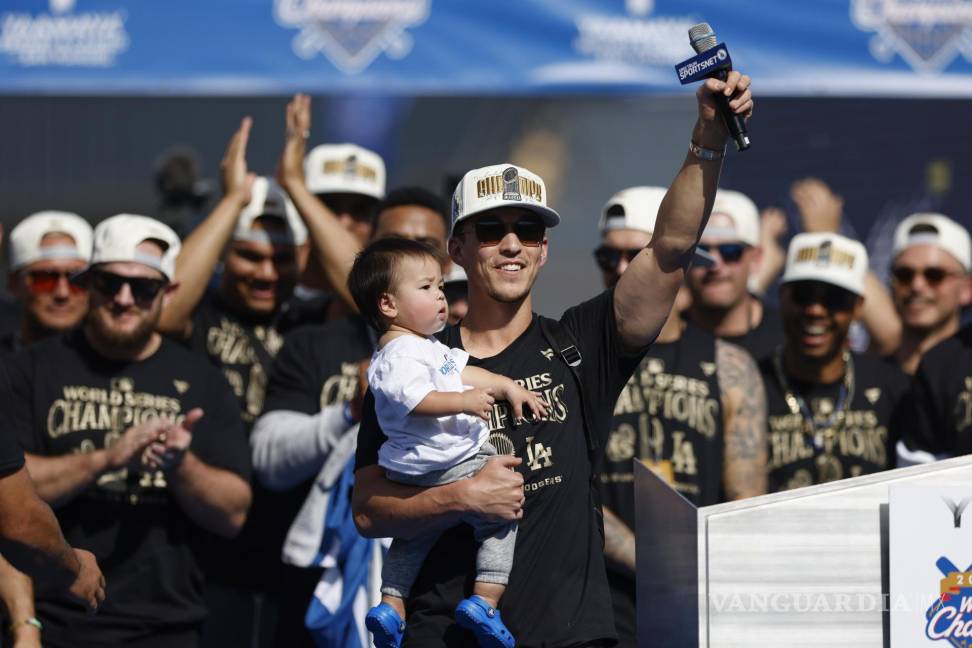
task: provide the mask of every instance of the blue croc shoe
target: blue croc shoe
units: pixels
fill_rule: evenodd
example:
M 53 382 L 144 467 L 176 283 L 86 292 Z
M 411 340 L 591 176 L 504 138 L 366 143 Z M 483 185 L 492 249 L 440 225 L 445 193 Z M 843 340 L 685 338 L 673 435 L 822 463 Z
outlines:
M 388 603 L 380 603 L 368 612 L 365 619 L 366 628 L 373 634 L 375 648 L 399 648 L 402 640 L 405 624 L 397 612 Z
M 455 611 L 455 616 L 459 625 L 473 632 L 480 647 L 487 648 L 514 648 L 515 640 L 502 621 L 499 611 L 493 608 L 481 597 L 474 595 L 459 603 Z

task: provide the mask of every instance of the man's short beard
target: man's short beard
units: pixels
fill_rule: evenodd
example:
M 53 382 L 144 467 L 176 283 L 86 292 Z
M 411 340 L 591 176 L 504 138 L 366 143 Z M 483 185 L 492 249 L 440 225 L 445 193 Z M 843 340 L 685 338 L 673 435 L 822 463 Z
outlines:
M 156 329 L 161 313 L 161 309 L 146 313 L 134 331 L 121 333 L 110 328 L 106 323 L 105 318 L 98 313 L 96 308 L 91 308 L 84 319 L 89 332 L 101 345 L 121 351 L 138 352 L 146 346 Z

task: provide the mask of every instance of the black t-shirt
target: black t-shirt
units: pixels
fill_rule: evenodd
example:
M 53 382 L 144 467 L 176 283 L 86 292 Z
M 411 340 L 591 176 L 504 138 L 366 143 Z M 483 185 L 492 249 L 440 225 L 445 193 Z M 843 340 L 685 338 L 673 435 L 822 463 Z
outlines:
M 19 470 L 24 464 L 24 457 L 22 449 L 17 440 L 15 420 L 13 416 L 13 397 L 12 388 L 8 378 L 7 373 L 2 364 L 0 364 L 0 477 L 6 476 Z
M 900 370 L 883 360 L 853 353 L 853 390 L 845 388 L 843 379 L 829 384 L 806 384 L 785 376 L 793 393 L 802 397 L 819 426 L 813 434 L 806 429 L 806 421 L 803 411 L 793 413 L 786 400 L 774 359 L 776 354 L 758 363 L 766 391 L 768 408 L 769 474 L 769 492 L 775 492 L 891 469 L 895 464 L 895 444 L 908 387 L 908 379 Z M 843 409 L 843 418 L 836 416 L 842 398 L 850 401 Z
M 781 316 L 779 311 L 770 307 L 763 303 L 763 312 L 762 317 L 758 325 L 747 333 L 740 336 L 722 337 L 727 341 L 738 345 L 747 350 L 755 360 L 759 361 L 771 355 L 784 341 L 784 336 Z
M 490 422 L 490 441 L 501 453 L 514 454 L 524 460 L 518 468 L 525 480 L 526 505 L 520 525 L 510 580 L 501 604 L 504 620 L 520 646 L 566 646 L 615 637 L 610 596 L 606 579 L 599 511 L 577 389 L 569 369 L 545 340 L 535 316 L 529 328 L 502 352 L 490 358 L 470 358 L 470 364 L 515 379 L 529 389 L 542 393 L 551 410 L 545 422 L 514 425 L 507 403 L 496 403 Z M 476 547 L 468 526 L 460 525 L 446 531 L 432 549 L 414 585 L 408 603 L 407 646 L 476 646 L 475 637 L 454 624 L 453 614 L 456 604 L 472 592 Z M 593 424 L 603 438 L 609 428 L 609 417 L 618 396 L 642 356 L 624 353 L 613 312 L 613 292 L 609 291 L 564 313 L 560 321 L 574 336 L 583 358 L 581 370 L 586 396 L 593 410 Z M 368 396 L 358 441 L 357 467 L 377 464 L 378 450 L 384 439 L 374 415 L 373 399 Z M 447 346 L 463 348 L 458 327 L 449 327 L 439 337 Z
M 906 445 L 913 450 L 922 450 L 936 454 L 956 456 L 972 453 L 972 435 L 968 434 L 972 426 L 972 325 L 960 330 L 956 335 L 941 342 L 923 356 L 913 382 L 911 403 L 907 413 L 907 424 L 903 426 L 902 435 Z
M 611 431 L 599 472 L 603 504 L 617 514 L 630 528 L 634 529 L 633 459 L 638 458 L 649 464 L 686 498 L 698 506 L 715 504 L 721 500 L 724 429 L 721 395 L 716 368 L 715 337 L 692 324 L 687 324 L 680 339 L 672 343 L 655 343 L 625 386 L 615 407 Z
M 301 317 L 313 315 L 313 311 L 291 308 L 287 305 L 270 317 L 252 317 L 232 310 L 216 291 L 207 291 L 193 312 L 190 346 L 193 350 L 207 355 L 211 363 L 222 371 L 239 401 L 239 411 L 248 428 L 263 410 L 268 375 L 273 360 L 283 344 L 283 335 L 289 330 L 309 321 L 303 321 Z
M 364 320 L 355 315 L 323 325 L 302 327 L 289 333 L 273 364 L 267 389 L 265 412 L 285 410 L 314 415 L 326 406 L 350 401 L 355 396 L 358 385 L 358 362 L 370 358 L 374 345 Z M 263 576 L 273 581 L 273 572 L 280 563 L 280 553 L 286 534 L 304 502 L 314 482 L 313 478 L 286 491 L 276 492 L 261 488 L 256 482 L 253 519 L 258 521 L 254 542 L 264 560 L 264 568 L 271 572 Z
M 238 414 L 236 401 L 222 376 L 203 359 L 166 339 L 151 357 L 141 362 L 107 361 L 91 348 L 81 330 L 38 343 L 11 358 L 10 369 L 19 439 L 28 453 L 45 456 L 90 452 L 109 446 L 128 428 L 157 416 L 178 420 L 197 406 L 206 412 L 194 427 L 190 451 L 208 465 L 232 471 L 247 481 L 250 475 L 249 448 Z M 107 580 L 107 599 L 95 616 L 55 599 L 39 599 L 38 613 L 46 629 L 69 630 L 77 645 L 118 645 L 157 629 L 197 623 L 207 614 L 201 597 L 202 577 L 192 548 L 199 529 L 187 516 L 168 489 L 163 472 L 131 473 L 125 469 L 101 475 L 97 482 L 69 502 L 56 508 L 57 518 L 70 545 L 94 552 Z

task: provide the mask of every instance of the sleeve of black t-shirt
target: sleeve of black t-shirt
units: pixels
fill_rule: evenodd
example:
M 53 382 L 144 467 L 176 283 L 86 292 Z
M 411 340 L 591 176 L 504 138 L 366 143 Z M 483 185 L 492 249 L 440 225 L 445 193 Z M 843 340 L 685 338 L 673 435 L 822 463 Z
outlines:
M 33 352 L 29 350 L 22 350 L 5 357 L 4 363 L 11 388 L 12 402 L 10 408 L 12 422 L 16 437 L 24 451 L 31 454 L 46 455 L 44 441 L 39 435 L 33 423 L 32 405 L 33 401 Z
M 378 453 L 381 446 L 387 438 L 381 429 L 377 419 L 373 394 L 369 389 L 365 394 L 362 406 L 362 419 L 359 425 L 356 453 L 356 470 L 365 467 L 378 464 Z
M 888 458 L 889 463 L 888 468 L 895 468 L 896 460 L 894 450 L 898 441 L 906 437 L 911 405 L 911 380 L 895 363 L 881 360 L 877 368 L 886 378 L 886 389 L 892 404 L 892 413 L 889 424 L 888 435 L 889 441 L 888 446 L 892 449 Z
M 18 471 L 24 464 L 24 456 L 23 451 L 17 440 L 16 422 L 14 416 L 12 385 L 8 379 L 7 372 L 0 363 L 0 477 Z
M 207 372 L 205 393 L 202 405 L 205 415 L 195 424 L 191 449 L 202 461 L 208 465 L 228 470 L 249 481 L 251 473 L 250 447 L 239 411 L 239 403 L 222 374 L 216 369 Z
M 603 443 L 609 431 L 608 421 L 622 389 L 644 356 L 645 349 L 638 352 L 631 352 L 624 347 L 616 322 L 613 303 L 614 291 L 610 289 L 593 298 L 567 310 L 561 318 L 560 322 L 571 331 L 582 355 L 581 374 L 587 399 L 594 411 L 595 420 L 604 424 L 596 424 Z
M 910 450 L 921 450 L 935 454 L 953 453 L 955 444 L 955 422 L 953 414 L 955 402 L 962 385 L 960 377 L 948 368 L 956 364 L 951 345 L 948 341 L 926 353 L 922 360 L 911 384 L 911 388 L 907 398 L 901 432 L 901 437 Z
M 298 329 L 287 335 L 272 365 L 264 405 L 264 412 L 283 410 L 302 412 L 308 414 L 317 414 L 320 410 L 320 391 L 322 383 L 320 360 L 311 347 L 311 336 L 323 334 L 320 327 Z

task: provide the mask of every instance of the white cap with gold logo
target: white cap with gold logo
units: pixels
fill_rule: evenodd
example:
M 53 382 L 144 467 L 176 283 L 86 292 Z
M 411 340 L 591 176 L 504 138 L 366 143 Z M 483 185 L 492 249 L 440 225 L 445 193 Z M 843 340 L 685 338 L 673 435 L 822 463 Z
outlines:
M 835 233 L 803 233 L 794 237 L 789 246 L 784 274 L 780 283 L 787 283 L 801 281 L 818 281 L 837 286 L 859 295 L 863 295 L 865 279 L 868 269 L 868 256 L 865 247 L 859 242 Z
M 547 228 L 554 227 L 560 223 L 560 214 L 547 206 L 547 194 L 545 184 L 539 176 L 524 168 L 508 163 L 504 163 L 471 170 L 465 174 L 455 190 L 452 202 L 452 225 L 481 212 L 501 207 L 517 207 L 531 211 L 539 215 Z
M 317 146 L 308 153 L 305 159 L 305 180 L 308 190 L 315 194 L 343 193 L 360 194 L 381 200 L 385 194 L 386 173 L 384 161 L 377 153 L 354 144 L 326 144 Z

